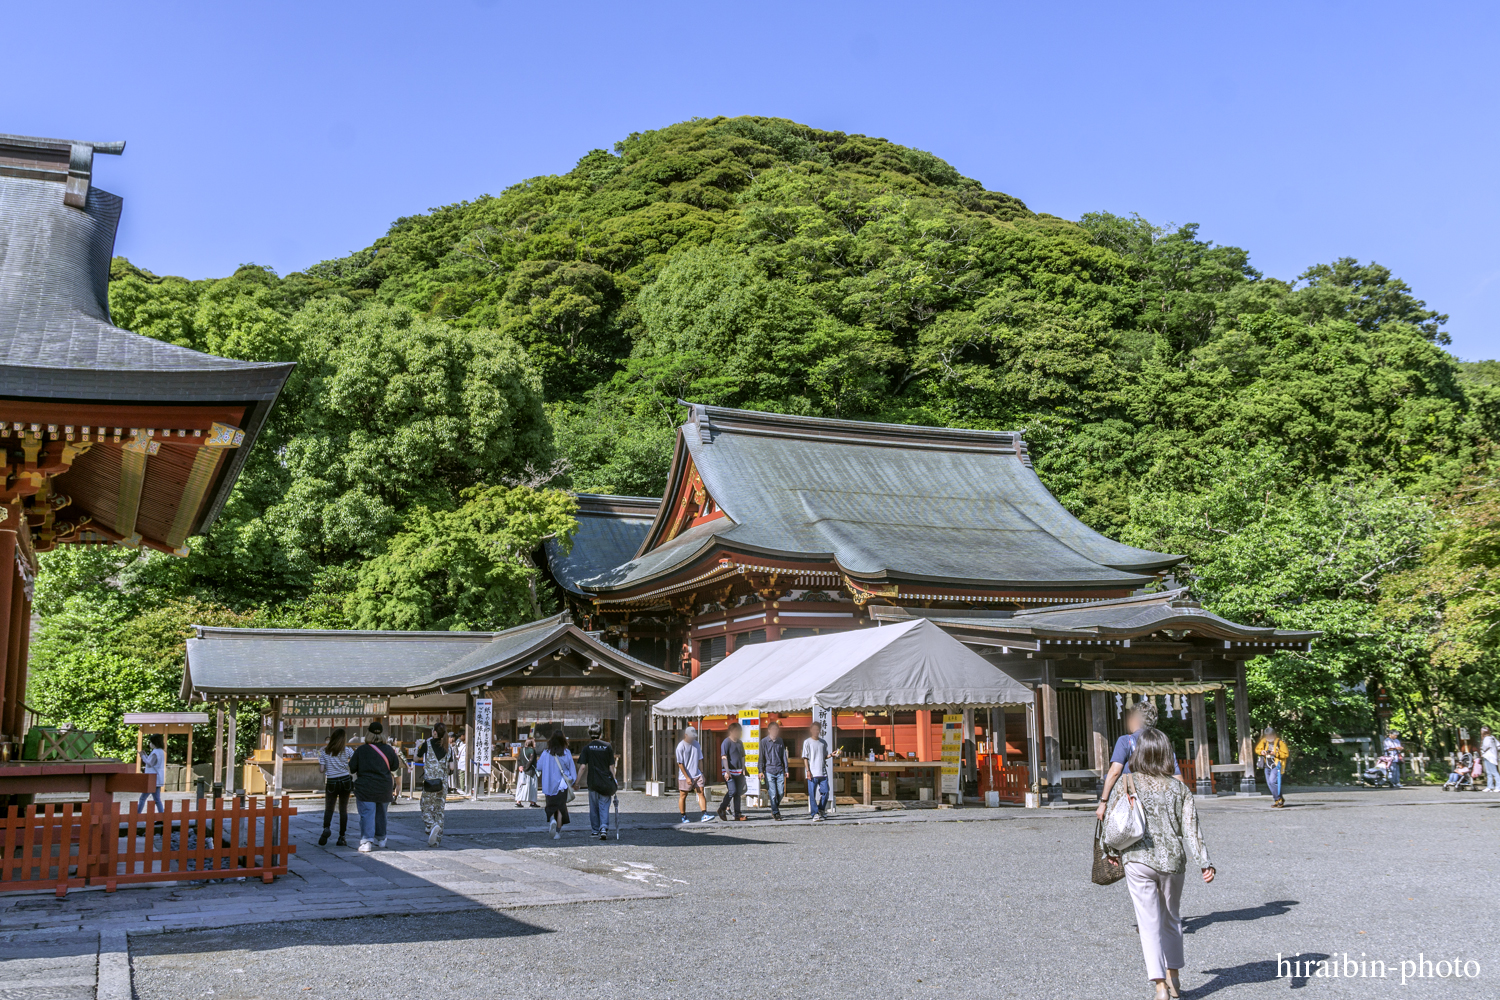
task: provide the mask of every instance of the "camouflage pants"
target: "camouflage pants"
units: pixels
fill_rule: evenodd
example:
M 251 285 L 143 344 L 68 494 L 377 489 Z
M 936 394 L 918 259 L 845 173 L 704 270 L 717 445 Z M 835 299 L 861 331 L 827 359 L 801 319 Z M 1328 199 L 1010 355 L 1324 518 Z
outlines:
M 446 790 L 440 791 L 427 791 L 423 790 L 420 801 L 420 806 L 424 827 L 424 832 L 430 833 L 434 826 L 440 827 L 444 826 L 444 821 L 446 802 Z

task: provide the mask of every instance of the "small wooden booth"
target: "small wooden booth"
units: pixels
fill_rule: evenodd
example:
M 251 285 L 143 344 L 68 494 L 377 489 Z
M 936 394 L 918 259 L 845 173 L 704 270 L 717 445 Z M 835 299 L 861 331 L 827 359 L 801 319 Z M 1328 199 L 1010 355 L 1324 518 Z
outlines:
M 167 767 L 172 768 L 166 738 L 171 735 L 185 735 L 187 743 L 181 782 L 174 780 L 169 770 L 167 779 L 161 791 L 191 791 L 191 783 L 193 752 L 193 733 L 195 725 L 206 725 L 210 720 L 207 713 L 195 712 L 142 712 L 124 714 L 123 723 L 137 727 L 137 756 L 135 771 L 141 772 L 140 760 L 143 755 L 146 736 L 161 735 L 163 753 L 167 755 Z

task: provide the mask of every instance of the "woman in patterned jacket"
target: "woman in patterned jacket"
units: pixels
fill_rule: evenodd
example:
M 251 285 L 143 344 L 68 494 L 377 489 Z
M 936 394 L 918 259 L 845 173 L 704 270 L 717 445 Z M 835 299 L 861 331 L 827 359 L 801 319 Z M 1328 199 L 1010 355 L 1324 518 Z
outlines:
M 1174 776 L 1176 759 L 1169 738 L 1156 728 L 1143 728 L 1137 735 L 1137 745 L 1131 757 L 1128 780 L 1115 783 L 1109 802 L 1110 812 L 1122 796 L 1134 793 L 1145 819 L 1145 835 L 1119 854 L 1134 908 L 1147 974 L 1154 984 L 1156 1000 L 1180 997 L 1179 973 L 1185 958 L 1179 906 L 1188 855 L 1190 851 L 1205 883 L 1212 882 L 1216 874 L 1200 832 L 1192 791 Z
M 420 808 L 429 846 L 439 846 L 443 832 L 448 784 L 448 775 L 453 766 L 453 754 L 445 724 L 438 723 L 424 745 L 422 758 L 423 766 L 423 790 L 420 801 Z

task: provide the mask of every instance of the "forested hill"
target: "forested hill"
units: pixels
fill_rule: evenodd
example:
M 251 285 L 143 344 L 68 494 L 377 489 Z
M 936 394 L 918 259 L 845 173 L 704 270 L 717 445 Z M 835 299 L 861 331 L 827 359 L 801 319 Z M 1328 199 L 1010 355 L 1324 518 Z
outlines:
M 570 500 L 550 487 L 652 495 L 662 489 L 679 397 L 733 406 L 878 420 L 1024 430 L 1044 479 L 1070 509 L 1104 532 L 1154 549 L 1189 553 L 1182 576 L 1211 607 L 1242 620 L 1325 629 L 1329 635 L 1312 658 L 1267 660 L 1256 668 L 1257 699 L 1309 747 L 1329 731 L 1369 724 L 1368 687 L 1389 684 L 1416 725 L 1436 734 L 1452 719 L 1497 718 L 1487 614 L 1469 584 L 1488 571 L 1488 472 L 1500 397 L 1489 365 L 1463 366 L 1445 352 L 1445 319 L 1384 268 L 1347 257 L 1280 278 L 1260 275 L 1246 251 L 1201 239 L 1196 226 L 1164 227 L 1105 211 L 1066 221 L 984 188 L 929 152 L 765 117 L 687 121 L 588 152 L 567 175 L 536 177 L 481 198 L 398 220 L 368 248 L 284 277 L 250 264 L 219 280 L 164 279 L 118 259 L 110 292 L 115 322 L 153 337 L 236 357 L 300 362 L 223 518 L 185 561 L 53 555 L 44 617 L 108 597 L 128 632 L 130 610 L 179 599 L 227 616 L 389 627 L 501 627 L 535 613 L 527 541 L 568 527 Z M 82 654 L 45 624 L 38 657 L 59 671 Z M 1454 607 L 1468 601 L 1468 633 L 1453 633 Z

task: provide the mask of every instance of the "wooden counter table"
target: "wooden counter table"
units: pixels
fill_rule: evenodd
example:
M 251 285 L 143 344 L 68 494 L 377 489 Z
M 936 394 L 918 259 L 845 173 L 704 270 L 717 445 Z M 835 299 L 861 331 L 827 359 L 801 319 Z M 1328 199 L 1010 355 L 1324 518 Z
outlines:
M 858 774 L 863 776 L 862 789 L 862 801 L 864 805 L 873 805 L 873 776 L 882 773 L 891 773 L 891 793 L 880 797 L 887 801 L 896 801 L 898 789 L 896 772 L 915 772 L 920 787 L 921 770 L 930 772 L 933 786 L 933 802 L 940 801 L 941 768 L 945 765 L 940 761 L 890 760 L 885 761 L 851 760 L 840 759 L 835 762 L 834 773 Z
M 0 763 L 0 799 L 10 795 L 32 795 L 40 793 L 85 793 L 91 802 L 105 803 L 113 800 L 113 794 L 117 792 L 136 794 L 150 791 L 154 784 L 154 775 L 137 773 L 133 765 L 113 759 L 70 761 L 12 761 Z

